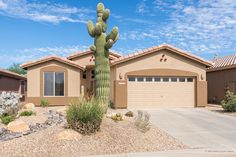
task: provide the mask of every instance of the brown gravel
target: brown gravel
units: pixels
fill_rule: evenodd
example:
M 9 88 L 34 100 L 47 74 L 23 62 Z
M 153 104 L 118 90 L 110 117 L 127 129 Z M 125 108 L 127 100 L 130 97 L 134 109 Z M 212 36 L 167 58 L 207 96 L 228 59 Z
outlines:
M 183 144 L 159 129 L 152 126 L 148 132 L 144 133 L 141 132 L 136 129 L 133 123 L 133 118 L 127 118 L 123 121 L 119 122 L 114 122 L 112 119 L 104 118 L 101 128 L 101 131 L 93 135 L 89 136 L 81 136 L 79 133 L 77 139 L 76 137 L 72 140 L 63 140 L 58 138 L 58 134 L 66 130 L 61 126 L 57 126 L 50 128 L 44 130 L 30 135 L 4 142 L 0 142 L 0 151 L 1 157 L 16 156 L 25 157 L 23 156 L 40 157 L 44 156 L 51 157 L 60 157 L 88 155 L 115 154 L 122 153 L 139 152 L 156 151 L 177 149 L 181 149 L 186 148 Z

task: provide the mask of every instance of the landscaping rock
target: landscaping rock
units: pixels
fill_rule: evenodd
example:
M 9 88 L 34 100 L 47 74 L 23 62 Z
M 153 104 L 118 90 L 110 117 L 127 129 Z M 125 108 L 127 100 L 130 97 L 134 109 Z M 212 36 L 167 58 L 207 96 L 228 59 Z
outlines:
M 65 119 L 63 114 L 61 113 L 50 110 L 49 111 L 47 120 L 43 123 L 37 123 L 33 125 L 29 125 L 29 127 L 24 121 L 18 120 L 14 121 L 8 124 L 7 129 L 3 128 L 0 127 L 0 141 L 5 141 L 24 136 L 28 135 L 32 133 L 40 131 L 47 128 L 61 124 L 65 124 Z M 70 136 L 66 138 L 71 138 L 72 135 L 67 135 Z M 78 134 L 77 136 L 79 136 Z
M 13 132 L 25 132 L 29 130 L 30 129 L 28 125 L 23 121 L 19 120 L 14 120 L 16 121 L 11 122 L 7 125 L 7 129 Z
M 132 111 L 129 111 L 124 115 L 128 117 L 133 117 L 134 115 Z
M 23 108 L 27 110 L 34 110 L 35 109 L 35 105 L 32 103 L 29 103 L 25 104 Z
M 57 139 L 62 140 L 78 140 L 82 138 L 82 135 L 79 133 L 71 129 L 67 129 L 63 131 L 62 131 L 57 134 Z

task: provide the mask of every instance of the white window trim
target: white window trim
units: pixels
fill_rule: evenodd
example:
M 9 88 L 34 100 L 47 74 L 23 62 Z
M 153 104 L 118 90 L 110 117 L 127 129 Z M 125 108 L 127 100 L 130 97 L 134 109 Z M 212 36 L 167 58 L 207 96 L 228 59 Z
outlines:
M 65 97 L 65 72 L 59 72 L 58 70 L 59 73 L 63 73 L 64 77 L 64 95 L 62 96 L 55 96 L 55 73 L 57 72 L 53 71 L 47 71 L 43 72 L 43 97 Z M 53 74 L 53 91 L 54 95 L 49 96 L 45 96 L 44 83 L 45 83 L 44 78 L 45 72 L 52 72 Z

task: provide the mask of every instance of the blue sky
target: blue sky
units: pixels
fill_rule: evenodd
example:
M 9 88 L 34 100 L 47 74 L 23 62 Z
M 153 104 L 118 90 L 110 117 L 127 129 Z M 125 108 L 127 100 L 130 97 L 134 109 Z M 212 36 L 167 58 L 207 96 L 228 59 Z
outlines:
M 103 2 L 107 8 L 111 9 L 111 15 L 108 21 L 108 32 L 114 25 L 119 27 L 120 38 L 112 49 L 124 55 L 146 48 L 164 43 L 170 44 L 182 49 L 190 52 L 206 59 L 211 59 L 215 55 L 222 56 L 236 53 L 236 0 L 135 0 L 99 0 L 38 0 L 0 0 L 0 67 L 6 68 L 13 63 L 21 63 L 52 54 L 65 56 L 74 52 L 87 49 L 93 43 L 93 39 L 87 34 L 86 24 L 87 20 L 91 20 L 95 21 L 96 15 L 95 10 L 98 2 Z

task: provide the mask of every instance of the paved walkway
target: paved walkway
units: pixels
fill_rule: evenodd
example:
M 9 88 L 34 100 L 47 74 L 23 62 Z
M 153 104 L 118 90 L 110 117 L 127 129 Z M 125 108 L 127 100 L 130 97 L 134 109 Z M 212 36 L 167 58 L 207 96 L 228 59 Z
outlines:
M 155 152 L 139 153 L 117 154 L 113 155 L 106 155 L 90 156 L 86 156 L 89 157 L 235 157 L 236 155 L 236 150 L 227 151 L 223 150 L 218 150 L 212 151 L 200 149 L 189 149 L 185 150 L 171 151 Z
M 151 115 L 151 120 L 153 124 L 159 126 L 157 127 L 165 131 L 174 137 L 178 139 L 191 148 L 198 149 L 200 148 L 205 149 L 236 149 L 236 118 L 229 116 L 209 111 L 199 108 L 179 108 L 177 109 L 166 109 L 152 110 L 148 111 Z
M 152 124 L 165 131 L 169 134 L 181 141 L 185 144 L 191 148 L 183 150 L 177 150 L 157 152 L 131 153 L 126 154 L 108 155 L 102 155 L 96 157 L 147 157 L 145 156 L 152 157 L 198 157 L 236 157 L 236 117 L 233 117 L 209 111 L 202 108 L 178 108 L 174 109 L 169 109 L 147 110 L 151 115 L 151 120 Z

